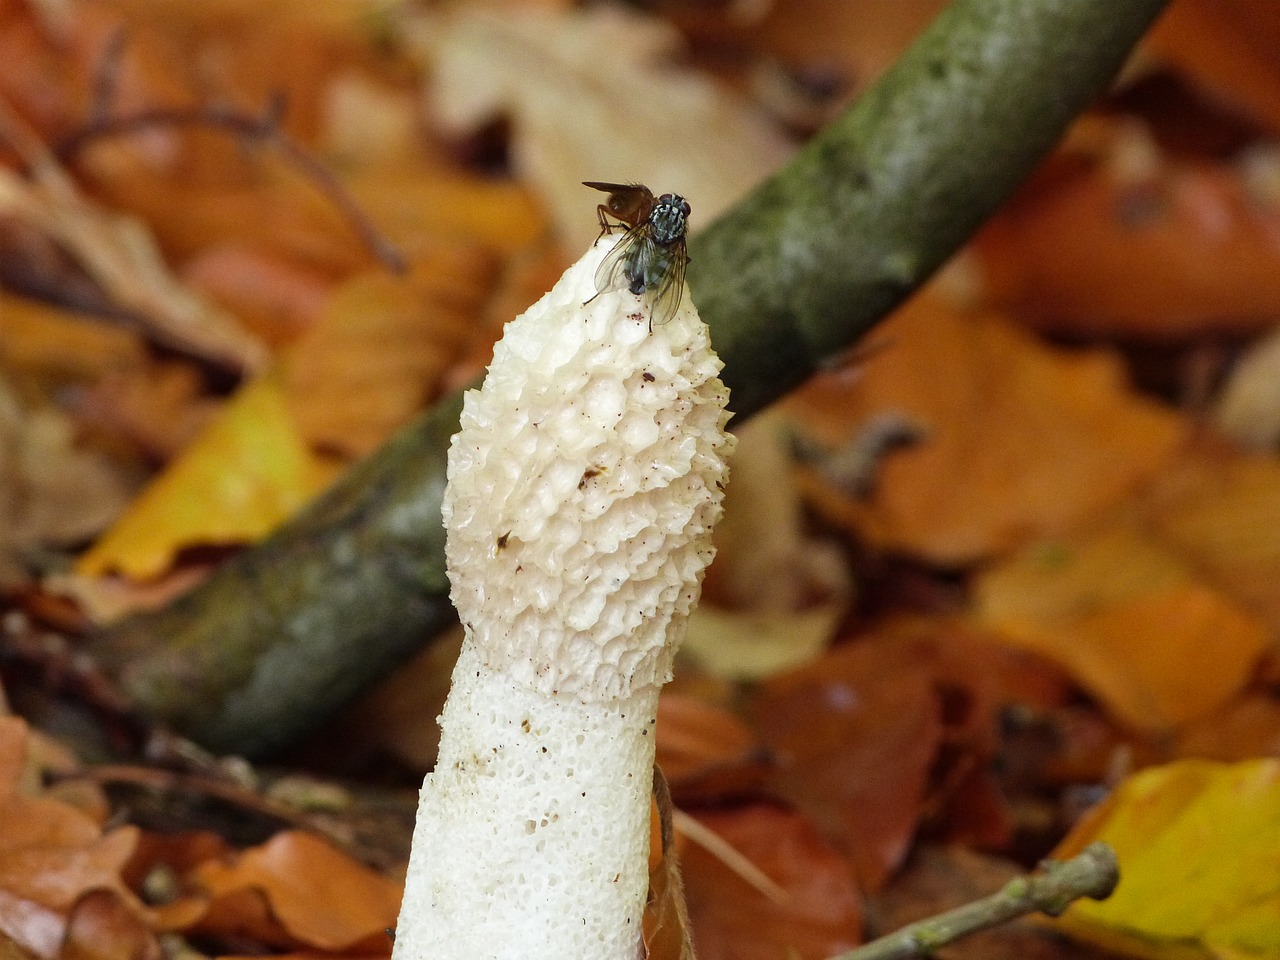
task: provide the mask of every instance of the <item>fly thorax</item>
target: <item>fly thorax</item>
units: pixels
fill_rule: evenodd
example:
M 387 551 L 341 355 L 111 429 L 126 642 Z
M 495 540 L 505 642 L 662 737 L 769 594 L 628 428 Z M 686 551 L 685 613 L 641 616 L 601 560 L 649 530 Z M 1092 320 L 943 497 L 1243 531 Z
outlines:
M 654 241 L 663 245 L 668 245 L 684 237 L 687 227 L 687 218 L 690 212 L 690 206 L 684 198 L 673 194 L 664 194 L 657 201 L 649 221 L 652 228 Z

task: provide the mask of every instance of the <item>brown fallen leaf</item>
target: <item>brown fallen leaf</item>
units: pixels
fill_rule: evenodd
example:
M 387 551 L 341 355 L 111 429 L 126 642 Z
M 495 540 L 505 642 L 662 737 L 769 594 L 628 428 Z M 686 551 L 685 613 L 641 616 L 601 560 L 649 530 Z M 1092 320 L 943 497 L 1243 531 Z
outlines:
M 795 69 L 829 71 L 838 67 L 856 90 L 865 87 L 893 63 L 910 42 L 945 6 L 944 0 L 775 0 L 769 4 L 741 6 L 768 9 L 762 18 L 750 26 L 750 35 L 763 50 L 783 60 Z
M 45 960 L 59 957 L 65 938 L 92 926 L 102 935 L 124 943 L 130 948 L 125 955 L 155 957 L 158 950 L 145 922 L 148 912 L 123 881 L 122 872 L 137 845 L 138 829 L 128 825 L 107 832 L 85 813 L 46 795 L 22 779 L 30 740 L 26 724 L 14 717 L 0 718 L 0 868 L 0 934 Z
M 1273 134 L 1280 132 L 1280 69 L 1273 54 L 1280 44 L 1280 26 L 1271 3 L 1266 0 L 1177 0 L 1157 22 L 1145 43 L 1159 56 L 1174 64 L 1213 94 L 1216 99 L 1236 105 L 1267 125 Z
M 105 375 L 137 371 L 147 363 L 146 347 L 137 334 L 92 317 L 5 292 L 0 299 L 3 321 L 0 325 L 0 370 L 15 380 L 28 379 L 46 383 L 93 382 Z
M 54 409 L 28 410 L 21 405 L 0 377 L 0 583 L 21 580 L 22 556 L 30 551 L 71 546 L 99 532 L 123 510 L 131 493 L 120 472 L 98 453 L 77 447 L 74 428 L 65 415 Z
M 237 315 L 247 328 L 275 349 L 299 338 L 316 323 L 335 283 L 329 275 L 294 261 L 278 252 L 253 249 L 240 244 L 228 243 L 210 247 L 189 259 L 182 267 L 182 278 L 196 290 Z
M 46 233 L 70 253 L 122 309 L 135 316 L 157 341 L 240 371 L 259 371 L 269 359 L 264 344 L 246 332 L 232 316 L 216 309 L 178 281 L 164 261 L 145 223 L 109 210 L 88 199 L 24 120 L 5 102 L 0 99 L 0 134 L 22 157 L 32 172 L 32 180 L 22 179 L 10 171 L 0 169 L 0 210 L 20 217 Z
M 78 900 L 71 910 L 64 939 L 58 953 L 58 960 L 114 960 L 127 957 L 131 960 L 162 960 L 164 954 L 145 919 L 132 910 L 110 890 L 91 890 Z
M 385 931 L 396 923 L 403 886 L 359 863 L 311 834 L 286 830 L 259 847 L 245 851 L 226 864 L 210 860 L 196 867 L 187 880 L 213 899 L 207 916 L 197 925 L 201 931 L 226 933 L 243 930 L 266 943 L 287 948 L 310 947 L 331 951 L 370 953 L 390 945 Z
M 777 762 L 771 788 L 794 803 L 851 857 L 862 888 L 873 893 L 902 865 L 919 825 L 927 819 L 932 830 L 952 839 L 998 846 L 1008 841 L 1014 824 L 994 776 L 1001 714 L 1006 704 L 1024 699 L 1019 687 L 1028 672 L 1026 664 L 1006 654 L 986 633 L 958 619 L 899 617 L 875 624 L 869 632 L 845 642 L 810 664 L 764 681 L 750 700 L 751 715 Z
M 908 448 L 888 452 L 869 495 L 809 471 L 802 480 L 813 503 L 827 518 L 880 548 L 907 552 L 941 565 L 956 566 L 1008 550 L 1034 537 L 1068 531 L 1121 501 L 1165 464 L 1189 429 L 1183 421 L 1126 387 L 1117 357 L 1100 351 L 1068 352 L 1044 346 L 997 314 L 969 314 L 926 292 L 895 313 L 880 330 L 889 344 L 858 370 L 821 375 L 786 402 L 797 433 L 835 452 L 858 440 L 860 426 L 891 410 L 923 428 L 923 439 Z
M 205 381 L 199 370 L 183 361 L 154 360 L 136 371 L 106 374 L 79 392 L 75 408 L 76 417 L 86 430 L 112 444 L 149 462 L 166 463 L 185 449 L 216 415 L 223 405 L 222 399 L 208 394 Z
M 369 453 L 443 391 L 443 385 L 476 336 L 480 306 L 492 283 L 497 265 L 480 245 L 457 243 L 422 253 L 407 277 L 394 277 L 381 270 L 359 274 L 335 289 L 315 326 L 289 348 L 283 360 L 283 382 L 288 405 L 305 438 L 319 449 L 337 452 L 353 458 Z
M 1205 580 L 1262 619 L 1272 631 L 1280 630 L 1280 592 L 1275 588 L 1280 579 L 1280 531 L 1274 519 L 1280 515 L 1280 460 L 1271 455 L 1243 455 L 1207 440 L 1188 450 L 1159 475 L 1158 481 L 1138 502 L 1153 537 L 1196 566 Z
M 983 294 L 990 302 L 1044 329 L 1075 334 L 1112 336 L 1119 332 L 1147 339 L 1174 340 L 1209 331 L 1244 333 L 1266 330 L 1280 309 L 1280 203 L 1252 187 L 1241 166 L 1164 158 L 1149 136 L 1117 123 L 1101 157 L 1060 156 L 1001 210 L 977 236 L 973 245 L 983 278 Z
M 1269 693 L 1252 693 L 1239 698 L 1214 714 L 1188 726 L 1177 740 L 1176 751 L 1180 757 L 1194 757 L 1231 762 L 1241 761 L 1260 756 L 1280 756 L 1280 699 Z
M 931 769 L 943 735 L 941 708 L 930 673 L 915 666 L 910 651 L 882 643 L 853 643 L 840 648 L 805 666 L 765 681 L 752 701 L 752 714 L 766 744 L 778 759 L 774 787 L 810 816 L 822 830 L 850 852 L 862 888 L 876 891 L 904 860 L 922 813 Z
M 855 946 L 861 935 L 861 897 L 846 860 L 828 845 L 814 827 L 799 813 L 759 802 L 737 809 L 698 812 L 695 817 L 763 872 L 785 894 L 781 900 L 765 895 L 700 846 L 688 843 L 683 849 L 685 884 L 697 956 L 703 960 L 781 960 L 788 957 L 819 960 Z

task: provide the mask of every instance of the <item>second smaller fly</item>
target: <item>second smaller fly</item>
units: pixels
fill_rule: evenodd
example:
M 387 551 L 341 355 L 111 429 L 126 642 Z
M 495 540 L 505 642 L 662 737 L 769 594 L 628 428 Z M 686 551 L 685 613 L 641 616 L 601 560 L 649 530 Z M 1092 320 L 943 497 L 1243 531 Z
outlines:
M 596 207 L 603 237 L 620 225 L 610 222 L 611 217 L 627 227 L 625 235 L 603 259 L 595 274 L 596 296 L 609 291 L 626 290 L 647 300 L 651 304 L 649 326 L 664 323 L 674 315 L 682 298 L 685 271 L 688 260 L 686 241 L 687 221 L 692 208 L 680 195 L 664 194 L 655 199 L 648 187 L 640 184 L 618 184 L 599 182 L 583 182 L 587 186 L 608 193 L 609 199 Z

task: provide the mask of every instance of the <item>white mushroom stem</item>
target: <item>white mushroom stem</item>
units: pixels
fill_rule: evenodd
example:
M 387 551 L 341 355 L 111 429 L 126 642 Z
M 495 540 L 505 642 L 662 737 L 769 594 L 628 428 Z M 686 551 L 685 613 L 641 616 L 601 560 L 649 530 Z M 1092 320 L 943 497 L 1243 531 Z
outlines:
M 506 327 L 483 387 L 466 396 L 460 432 L 452 441 L 444 506 L 452 596 L 467 634 L 444 711 L 438 765 L 424 783 L 393 956 L 397 960 L 632 960 L 642 954 L 641 917 L 647 891 L 649 811 L 657 701 L 713 553 L 710 532 L 719 515 L 732 439 L 725 432 L 727 390 L 717 377 L 720 365 L 688 295 L 673 320 L 649 328 L 648 305 L 626 291 L 595 296 L 593 273 L 614 240 L 605 237 L 540 301 Z

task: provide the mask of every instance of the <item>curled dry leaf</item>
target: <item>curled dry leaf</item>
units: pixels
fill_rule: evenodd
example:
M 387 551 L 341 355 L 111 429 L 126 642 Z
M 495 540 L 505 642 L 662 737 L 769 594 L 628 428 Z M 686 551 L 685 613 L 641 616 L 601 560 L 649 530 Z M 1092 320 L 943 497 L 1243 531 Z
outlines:
M 512 156 L 520 173 L 543 194 L 569 249 L 589 244 L 599 229 L 591 217 L 582 217 L 583 191 L 580 180 L 642 181 L 659 190 L 676 190 L 694 199 L 693 229 L 712 220 L 787 159 L 792 149 L 753 109 L 699 76 L 671 65 L 679 39 L 668 24 L 632 13 L 619 6 L 601 5 L 566 14 L 509 9 L 497 13 L 469 7 L 446 21 L 418 21 L 409 31 L 431 66 L 436 120 L 448 132 L 463 134 L 506 114 L 513 120 Z
M 101 455 L 77 447 L 73 426 L 65 416 L 54 409 L 28 410 L 22 406 L 0 378 L 0 583 L 19 576 L 22 554 L 36 549 L 69 546 L 99 532 L 125 508 L 130 492 L 120 474 Z
M 130 825 L 104 833 L 97 823 L 80 811 L 57 800 L 19 789 L 20 758 L 26 755 L 28 735 L 25 723 L 14 718 L 0 720 L 0 756 L 4 757 L 0 787 L 0 933 L 40 958 L 57 958 L 65 937 L 93 926 L 103 938 L 120 939 L 130 948 L 120 955 L 155 956 L 155 943 L 143 922 L 147 911 L 120 876 L 136 845 L 139 831 Z M 85 898 L 93 893 L 93 906 L 86 905 Z
M 923 441 L 887 454 L 872 493 L 859 499 L 828 477 L 809 472 L 801 479 L 814 505 L 832 520 L 879 547 L 907 552 L 943 565 L 959 565 L 1012 548 L 1034 536 L 1069 530 L 1115 505 L 1163 466 L 1188 430 L 1186 423 L 1127 388 L 1118 358 L 1100 351 L 1070 352 L 1045 347 L 998 315 L 965 313 L 926 293 L 899 310 L 881 329 L 890 344 L 854 374 L 845 371 L 819 376 L 786 403 L 797 432 L 835 451 L 859 436 L 859 426 L 888 410 L 899 412 L 924 429 Z
M 214 899 L 209 913 L 198 926 L 206 932 L 232 932 L 248 928 L 264 942 L 284 947 L 310 947 L 328 951 L 371 952 L 388 945 L 385 931 L 395 926 L 401 895 L 401 885 L 355 861 L 318 838 L 300 831 L 285 831 L 259 847 L 247 850 L 228 863 L 207 860 L 192 872 L 187 879 Z
M 156 340 L 236 370 L 251 371 L 263 368 L 269 356 L 261 341 L 244 331 L 230 315 L 216 309 L 177 280 L 165 263 L 147 226 L 142 221 L 112 212 L 86 198 L 40 140 L 6 103 L 0 102 L 0 131 L 33 170 L 33 180 L 26 180 L 7 170 L 0 170 L 0 210 L 20 218 L 44 232 L 71 254 L 121 309 L 133 314 Z

